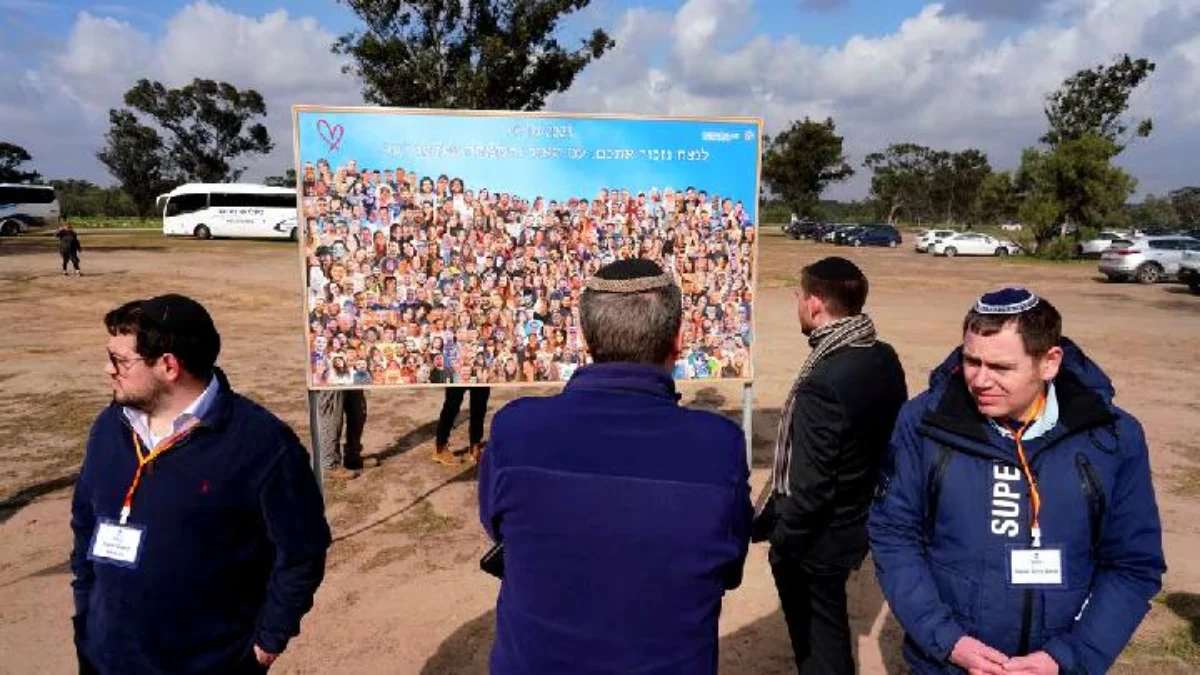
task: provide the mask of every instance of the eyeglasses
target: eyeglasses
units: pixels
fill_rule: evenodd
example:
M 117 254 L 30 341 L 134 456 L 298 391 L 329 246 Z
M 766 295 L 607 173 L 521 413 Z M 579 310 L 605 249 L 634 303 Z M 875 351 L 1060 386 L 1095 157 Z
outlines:
M 111 352 L 107 352 L 109 359 L 114 368 L 119 372 L 128 372 L 134 363 L 139 362 L 144 362 L 154 360 L 147 357 L 120 358 Z

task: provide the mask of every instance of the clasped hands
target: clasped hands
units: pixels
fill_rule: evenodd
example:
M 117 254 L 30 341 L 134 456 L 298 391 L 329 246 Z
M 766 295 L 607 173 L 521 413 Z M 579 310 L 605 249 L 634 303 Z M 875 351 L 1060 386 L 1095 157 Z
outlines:
M 968 671 L 968 675 L 1058 675 L 1059 669 L 1057 662 L 1046 652 L 1040 651 L 1021 657 L 1010 657 L 972 637 L 963 636 L 955 645 L 950 656 L 950 662 Z

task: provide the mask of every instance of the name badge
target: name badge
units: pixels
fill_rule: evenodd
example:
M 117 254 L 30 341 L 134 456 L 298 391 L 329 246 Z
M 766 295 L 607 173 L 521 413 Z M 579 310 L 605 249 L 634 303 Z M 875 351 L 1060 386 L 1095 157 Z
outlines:
M 113 520 L 100 518 L 89 551 L 88 558 L 94 562 L 136 569 L 140 558 L 141 547 L 144 536 L 144 528 L 132 525 L 122 525 Z
M 1010 548 L 1009 568 L 1010 582 L 1011 586 L 1028 587 L 1062 587 L 1064 583 L 1064 573 L 1062 548 Z

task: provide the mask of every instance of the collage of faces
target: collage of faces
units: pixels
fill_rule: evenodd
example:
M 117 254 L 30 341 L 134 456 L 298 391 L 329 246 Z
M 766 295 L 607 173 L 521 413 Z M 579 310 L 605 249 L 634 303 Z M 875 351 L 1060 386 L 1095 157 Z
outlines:
M 600 187 L 594 194 L 555 199 L 493 191 L 451 175 L 421 176 L 404 168 L 380 169 L 361 167 L 353 159 L 335 167 L 323 159 L 302 167 L 311 381 L 314 386 L 360 387 L 382 385 L 539 383 L 564 381 L 588 361 L 580 326 L 579 303 L 585 280 L 606 264 L 619 259 L 648 257 L 675 275 L 683 296 L 683 350 L 674 366 L 674 379 L 749 379 L 756 227 L 740 202 L 699 187 Z

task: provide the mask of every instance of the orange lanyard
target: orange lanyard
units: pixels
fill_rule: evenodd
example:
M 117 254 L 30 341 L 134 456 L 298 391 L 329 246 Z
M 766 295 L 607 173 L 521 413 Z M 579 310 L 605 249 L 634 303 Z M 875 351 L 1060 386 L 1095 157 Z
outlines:
M 1022 439 L 1023 435 L 1029 428 L 1043 413 L 1047 403 L 1045 393 L 1042 393 L 1035 403 L 1026 422 L 1018 429 L 1013 432 L 1018 456 L 1023 472 L 1030 488 L 1030 496 L 1032 507 L 1032 527 L 1031 532 L 1035 549 L 1040 547 L 1041 530 L 1039 524 L 1039 517 L 1041 506 L 1041 500 L 1036 480 L 1033 475 L 1023 447 Z
M 193 420 L 179 431 L 161 442 L 146 455 L 143 451 L 141 441 L 137 431 L 132 432 L 133 442 L 138 464 L 134 476 L 126 494 L 120 514 L 120 524 L 125 525 L 131 512 L 132 503 L 146 467 L 164 453 L 174 447 L 196 426 L 197 422 Z

